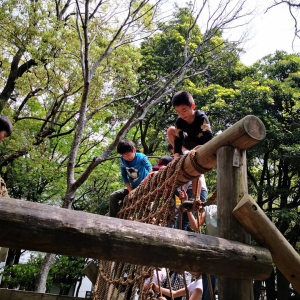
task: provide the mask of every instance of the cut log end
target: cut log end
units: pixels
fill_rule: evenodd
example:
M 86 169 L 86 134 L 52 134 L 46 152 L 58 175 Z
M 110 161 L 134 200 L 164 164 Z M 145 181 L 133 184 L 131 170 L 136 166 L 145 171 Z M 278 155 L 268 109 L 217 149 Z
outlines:
M 266 136 L 266 130 L 264 125 L 262 121 L 257 117 L 253 115 L 249 115 L 244 118 L 244 126 L 245 130 L 249 136 L 258 141 L 263 140 Z

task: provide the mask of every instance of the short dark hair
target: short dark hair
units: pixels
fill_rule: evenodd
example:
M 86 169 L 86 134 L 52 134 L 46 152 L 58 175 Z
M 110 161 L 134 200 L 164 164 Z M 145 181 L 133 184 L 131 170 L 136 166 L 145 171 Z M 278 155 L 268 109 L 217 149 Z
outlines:
M 13 128 L 12 124 L 8 117 L 3 115 L 0 115 L 0 131 L 5 131 L 7 134 L 7 136 L 10 136 L 12 132 L 12 128 Z
M 170 151 L 174 149 L 171 143 L 169 143 L 167 147 L 167 150 Z
M 189 92 L 182 90 L 175 93 L 172 99 L 172 103 L 173 107 L 181 105 L 186 105 L 190 107 L 195 103 L 193 97 Z
M 173 159 L 171 156 L 162 156 L 159 160 L 157 165 L 156 165 L 151 168 L 155 171 L 157 171 L 161 168 L 168 165 Z
M 119 154 L 123 154 L 127 152 L 133 152 L 135 147 L 135 146 L 132 141 L 126 140 L 121 140 L 118 145 L 117 147 L 117 151 Z

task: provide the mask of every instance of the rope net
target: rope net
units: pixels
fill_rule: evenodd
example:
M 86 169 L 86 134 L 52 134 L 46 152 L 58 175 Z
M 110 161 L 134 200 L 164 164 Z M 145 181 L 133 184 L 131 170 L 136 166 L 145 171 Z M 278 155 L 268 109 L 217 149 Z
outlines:
M 121 208 L 117 215 L 118 218 L 146 223 L 159 226 L 169 226 L 174 223 L 174 218 L 178 212 L 175 209 L 175 199 L 173 196 L 176 188 L 193 179 L 199 177 L 199 175 L 195 177 L 185 173 L 182 167 L 188 155 L 194 169 L 203 174 L 210 170 L 202 168 L 196 161 L 196 148 L 172 163 L 161 169 L 144 184 L 141 184 L 128 195 L 124 200 Z M 155 271 L 158 275 L 158 269 L 153 267 L 140 266 L 124 263 L 108 261 L 100 261 L 99 270 L 96 283 L 94 289 L 93 300 L 108 300 L 125 299 L 130 300 L 134 299 L 137 293 L 139 300 L 152 300 L 156 299 L 157 293 L 152 288 L 152 282 Z M 184 182 L 178 180 L 179 174 L 187 180 Z M 148 279 L 148 283 L 145 288 L 144 284 L 146 279 Z M 184 282 L 186 282 L 183 270 L 182 272 Z M 198 209 L 194 204 L 192 209 Z M 157 292 L 162 296 L 161 291 Z M 167 268 L 167 278 L 169 273 Z M 164 299 L 163 297 L 158 299 Z

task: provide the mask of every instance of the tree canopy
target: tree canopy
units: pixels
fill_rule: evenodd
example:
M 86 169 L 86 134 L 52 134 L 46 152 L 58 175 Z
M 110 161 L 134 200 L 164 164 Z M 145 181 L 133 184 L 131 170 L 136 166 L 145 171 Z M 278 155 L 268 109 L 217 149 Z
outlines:
M 186 89 L 194 96 L 197 108 L 206 112 L 212 124 L 214 135 L 224 130 L 245 116 L 251 114 L 255 115 L 263 121 L 267 130 L 267 138 L 247 153 L 249 192 L 299 253 L 300 220 L 299 216 L 300 198 L 299 188 L 300 124 L 299 116 L 300 56 L 279 51 L 262 58 L 251 66 L 244 66 L 240 61 L 241 41 L 230 41 L 224 38 L 223 31 L 249 15 L 244 1 L 221 1 L 208 10 L 209 1 L 205 1 L 198 7 L 190 3 L 183 7 L 175 7 L 170 18 L 166 16 L 162 0 L 152 1 L 68 1 L 30 1 L 2 0 L 0 9 L 0 111 L 13 120 L 14 128 L 12 136 L 0 144 L 0 175 L 5 179 L 11 197 L 95 213 L 105 214 L 108 209 L 108 198 L 111 192 L 123 186 L 119 171 L 119 161 L 115 149 L 121 138 L 127 138 L 134 141 L 139 151 L 151 156 L 160 156 L 167 153 L 166 129 L 175 123 L 177 116 L 171 105 L 171 98 L 176 90 Z M 294 293 L 279 275 L 277 289 L 287 296 Z M 214 171 L 206 176 L 210 191 L 213 191 L 216 183 Z M 47 283 L 46 278 L 35 290 L 44 291 Z M 57 257 L 45 255 L 45 259 L 57 263 Z M 267 299 L 271 299 L 275 289 L 267 289 Z M 157 159 L 151 159 L 154 165 Z

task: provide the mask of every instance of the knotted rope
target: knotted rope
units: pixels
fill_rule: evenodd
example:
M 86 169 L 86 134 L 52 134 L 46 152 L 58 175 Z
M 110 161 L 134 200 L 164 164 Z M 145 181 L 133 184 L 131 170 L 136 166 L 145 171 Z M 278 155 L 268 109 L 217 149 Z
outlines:
M 192 165 L 196 171 L 204 174 L 209 171 L 200 166 L 196 159 L 196 151 L 192 151 L 188 154 L 183 156 L 179 159 L 174 161 L 165 168 L 160 170 L 149 180 L 145 184 L 141 184 L 126 196 L 124 200 L 121 208 L 117 215 L 118 218 L 141 222 L 161 226 L 167 226 L 173 213 L 174 203 L 173 195 L 176 188 L 185 183 L 178 180 L 178 176 L 181 175 L 188 181 L 199 176 L 190 176 L 184 170 L 183 165 L 188 156 L 189 156 Z M 100 262 L 98 275 L 94 291 L 93 299 L 98 300 L 117 299 L 121 293 L 124 293 L 124 299 L 133 299 L 137 291 L 139 292 L 139 299 L 144 300 L 150 300 L 155 299 L 155 293 L 152 289 L 151 283 L 145 292 L 144 287 L 145 278 L 149 278 L 152 283 L 153 276 L 154 268 L 150 268 L 123 263 L 111 262 L 104 261 Z M 121 287 L 125 287 L 125 290 Z

